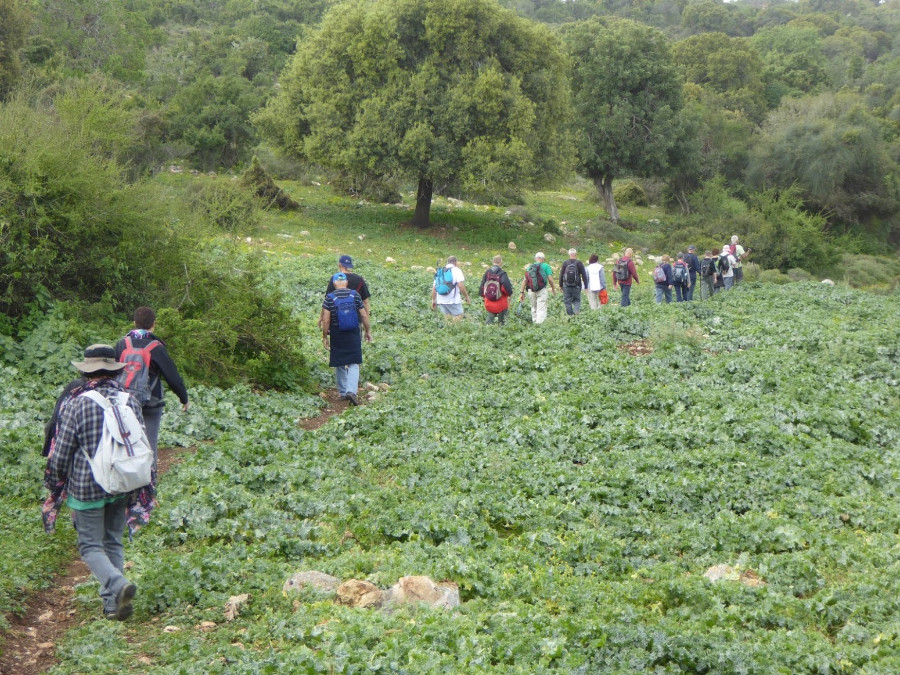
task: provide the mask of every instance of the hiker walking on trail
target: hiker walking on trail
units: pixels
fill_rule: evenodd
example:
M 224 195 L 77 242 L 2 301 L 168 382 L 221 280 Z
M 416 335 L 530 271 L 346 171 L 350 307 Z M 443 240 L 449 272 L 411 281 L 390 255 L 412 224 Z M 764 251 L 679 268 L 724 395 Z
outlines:
M 163 379 L 179 400 L 185 413 L 189 408 L 188 393 L 183 380 L 163 341 L 153 334 L 156 324 L 156 314 L 152 308 L 144 306 L 136 309 L 134 315 L 134 329 L 116 343 L 115 349 L 116 359 L 126 365 L 119 379 L 125 390 L 134 396 L 142 406 L 142 412 L 148 438 L 156 456 L 158 449 L 158 436 L 164 409 Z
M 701 285 L 701 300 L 710 300 L 715 292 L 715 286 L 717 279 L 717 273 L 716 258 L 711 250 L 706 250 L 700 266 L 699 280 Z
M 362 325 L 366 342 L 372 342 L 368 313 L 358 292 L 347 287 L 347 276 L 343 273 L 337 273 L 332 278 L 335 288 L 334 292 L 327 294 L 322 306 L 324 317 L 322 328 L 323 346 L 330 351 L 329 366 L 335 368 L 337 390 L 341 398 L 349 401 L 351 405 L 359 405 L 357 396 L 360 370 L 362 359 L 362 338 L 359 330 Z
M 339 257 L 338 264 L 338 272 L 346 274 L 347 280 L 347 288 L 357 291 L 362 299 L 365 310 L 370 316 L 370 304 L 369 300 L 371 296 L 367 283 L 361 275 L 351 272 L 354 267 L 351 256 L 344 254 Z M 334 292 L 335 288 L 332 275 L 329 279 L 325 294 Z M 320 313 L 319 328 L 321 330 L 324 315 Z
M 685 254 L 679 252 L 677 256 L 677 260 L 673 268 L 673 282 L 676 298 L 676 302 L 683 302 L 688 300 L 688 294 L 692 287 L 690 276 L 690 269 L 685 259 Z
M 722 249 L 718 258 L 717 265 L 717 270 L 726 291 L 732 289 L 734 285 L 735 277 L 734 267 L 736 260 L 730 251 L 730 246 L 726 244 Z
M 571 316 L 580 313 L 581 297 L 582 290 L 588 288 L 588 279 L 584 264 L 577 257 L 577 250 L 571 247 L 568 252 L 570 258 L 562 264 L 560 269 L 559 284 L 562 289 L 566 313 Z
M 545 260 L 544 252 L 537 252 L 535 256 L 535 262 L 526 267 L 526 273 L 521 286 L 519 301 L 524 300 L 526 290 L 528 291 L 532 320 L 536 324 L 542 324 L 546 319 L 550 293 L 556 293 L 550 265 Z
M 627 248 L 622 257 L 614 264 L 613 282 L 614 288 L 621 288 L 621 306 L 624 307 L 630 306 L 630 295 L 632 283 L 640 284 L 633 258 L 634 253 L 632 248 Z
M 664 297 L 667 304 L 672 302 L 672 291 L 674 284 L 673 269 L 668 255 L 664 254 L 651 274 L 655 285 L 656 298 L 656 303 L 661 304 Z
M 696 246 L 690 245 L 686 254 L 684 260 L 688 267 L 690 275 L 689 284 L 685 300 L 690 301 L 694 300 L 694 293 L 697 286 L 697 279 L 701 271 L 701 264 L 696 252 Z
M 735 260 L 733 267 L 734 277 L 734 284 L 736 285 L 742 282 L 743 278 L 743 262 L 749 255 L 752 249 L 745 250 L 739 243 L 739 236 L 734 234 L 731 238 L 731 243 L 729 249 Z
M 479 294 L 484 300 L 487 313 L 486 324 L 490 324 L 497 320 L 500 325 L 504 325 L 509 309 L 509 297 L 513 292 L 512 284 L 506 271 L 502 269 L 502 259 L 501 255 L 495 255 L 492 261 L 493 265 L 484 272 L 479 289 Z
M 588 277 L 588 284 L 587 289 L 589 304 L 591 309 L 596 310 L 601 308 L 602 304 L 606 304 L 608 297 L 606 289 L 606 280 L 604 266 L 599 262 L 599 258 L 597 254 L 592 254 L 589 259 L 589 263 L 586 269 Z
M 98 394 L 108 401 L 122 395 L 137 422 L 142 422 L 141 405 L 133 396 L 126 396 L 116 378 L 126 364 L 117 361 L 114 347 L 97 343 L 85 349 L 83 361 L 71 363 L 86 378 L 79 394 L 69 399 L 59 413 L 58 429 L 45 473 L 45 486 L 53 492 L 64 486 L 67 504 L 72 511 L 78 538 L 78 548 L 80 556 L 100 582 L 100 594 L 105 618 L 124 621 L 133 613 L 132 601 L 138 589 L 124 575 L 124 553 L 123 538 L 129 497 L 134 493 L 110 494 L 97 481 L 90 460 L 98 451 L 105 424 L 105 409 L 91 397 Z
M 439 309 L 445 315 L 455 320 L 461 318 L 464 314 L 462 301 L 464 297 L 466 304 L 471 301 L 465 285 L 465 278 L 461 269 L 457 266 L 458 260 L 456 256 L 448 256 L 447 264 L 436 272 L 432 290 L 432 309 Z

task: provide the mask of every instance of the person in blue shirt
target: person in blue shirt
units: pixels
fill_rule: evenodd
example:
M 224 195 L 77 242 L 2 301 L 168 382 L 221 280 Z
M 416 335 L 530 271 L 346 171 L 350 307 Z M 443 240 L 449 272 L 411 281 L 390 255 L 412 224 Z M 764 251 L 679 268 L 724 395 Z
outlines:
M 672 302 L 672 291 L 674 282 L 672 265 L 670 263 L 670 256 L 666 254 L 662 256 L 657 269 L 661 268 L 664 273 L 665 279 L 658 282 L 655 277 L 656 273 L 656 269 L 653 271 L 655 285 L 656 299 L 656 303 L 662 303 L 664 296 L 667 304 Z

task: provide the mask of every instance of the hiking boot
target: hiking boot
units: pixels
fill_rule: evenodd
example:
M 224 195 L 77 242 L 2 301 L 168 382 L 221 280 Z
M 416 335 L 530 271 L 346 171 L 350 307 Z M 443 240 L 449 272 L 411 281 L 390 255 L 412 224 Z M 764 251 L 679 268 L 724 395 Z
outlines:
M 356 394 L 352 393 L 348 393 L 345 397 L 349 402 L 351 406 L 358 406 L 359 402 Z
M 116 619 L 120 621 L 125 620 L 131 616 L 133 612 L 133 608 L 132 601 L 135 596 L 137 589 L 135 585 L 131 583 L 127 583 L 119 592 L 117 598 L 117 605 L 114 614 Z

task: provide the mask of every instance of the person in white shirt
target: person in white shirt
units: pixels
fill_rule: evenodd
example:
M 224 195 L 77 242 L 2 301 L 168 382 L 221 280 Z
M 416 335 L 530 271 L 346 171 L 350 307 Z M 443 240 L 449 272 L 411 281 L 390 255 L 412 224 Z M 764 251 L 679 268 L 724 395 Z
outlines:
M 743 270 L 742 266 L 743 262 L 749 255 L 752 249 L 745 249 L 738 243 L 739 239 L 738 235 L 733 235 L 731 238 L 731 245 L 730 250 L 735 259 L 734 272 L 734 283 L 739 284 L 743 279 Z
M 736 261 L 735 256 L 730 253 L 730 247 L 727 243 L 723 248 L 719 256 L 718 266 L 719 274 L 722 278 L 724 285 L 724 290 L 729 290 L 733 288 L 735 280 L 735 267 Z M 722 260 L 727 259 L 727 264 Z M 727 269 L 722 269 L 727 266 Z
M 450 316 L 456 319 L 463 316 L 462 298 L 467 304 L 471 301 L 465 285 L 465 279 L 462 271 L 457 265 L 458 260 L 456 256 L 449 256 L 445 267 L 436 273 L 432 291 L 432 309 L 439 309 L 445 315 Z M 445 293 L 438 292 L 445 289 L 449 291 Z
M 604 267 L 599 261 L 598 254 L 592 254 L 589 259 L 589 263 L 586 269 L 588 277 L 588 296 L 589 304 L 592 310 L 600 309 L 601 305 L 600 296 L 600 292 L 606 289 L 606 283 Z

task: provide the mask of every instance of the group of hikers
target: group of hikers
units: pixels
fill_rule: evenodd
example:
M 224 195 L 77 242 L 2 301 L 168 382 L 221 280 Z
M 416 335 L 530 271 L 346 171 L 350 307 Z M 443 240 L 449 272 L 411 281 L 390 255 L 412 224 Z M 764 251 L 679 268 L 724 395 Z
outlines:
M 657 303 L 672 302 L 673 289 L 677 302 L 692 301 L 699 283 L 701 300 L 707 300 L 720 289 L 729 290 L 743 279 L 743 263 L 752 251 L 740 245 L 738 235 L 733 235 L 730 243 L 719 249 L 706 250 L 702 259 L 697 256 L 695 245 L 688 246 L 687 253 L 678 253 L 674 264 L 668 255 L 661 256 L 651 273 Z M 533 323 L 539 324 L 546 320 L 550 294 L 557 294 L 557 287 L 561 290 L 567 315 L 580 314 L 582 294 L 586 292 L 590 308 L 595 311 L 609 302 L 606 270 L 596 254 L 590 255 L 587 266 L 577 258 L 577 249 L 571 248 L 565 261 L 561 264 L 556 282 L 543 252 L 536 253 L 534 262 L 527 267 L 519 289 L 519 303 L 528 298 Z M 463 302 L 470 303 L 470 297 L 465 285 L 465 277 L 455 256 L 449 256 L 445 266 L 436 271 L 431 291 L 433 308 L 452 318 L 464 316 Z M 510 308 L 510 298 L 514 296 L 514 287 L 503 265 L 502 256 L 496 255 L 482 277 L 479 290 L 487 315 L 486 322 L 504 324 Z M 620 293 L 620 305 L 627 308 L 631 303 L 631 286 L 640 282 L 632 248 L 626 248 L 623 254 L 613 253 L 611 274 L 612 288 Z
M 65 387 L 46 426 L 43 453 L 47 460 L 43 482 L 50 492 L 41 509 L 45 531 L 52 532 L 63 503 L 71 510 L 80 556 L 99 581 L 103 615 L 110 620 L 125 620 L 131 615 L 137 587 L 124 576 L 124 528 L 131 534 L 148 522 L 156 501 L 157 441 L 164 408 L 162 380 L 178 397 L 185 412 L 189 407 L 187 389 L 165 345 L 153 332 L 156 326 L 156 314 L 150 307 L 139 307 L 134 313 L 134 328 L 115 345 L 93 344 L 84 351 L 84 360 L 71 362 L 81 375 Z
M 126 620 L 132 613 L 137 587 L 124 576 L 124 528 L 132 534 L 148 521 L 156 502 L 157 442 L 163 411 L 163 380 L 177 396 L 186 412 L 189 406 L 187 389 L 164 343 L 154 333 L 157 315 L 150 307 L 139 307 L 134 314 L 134 328 L 114 346 L 98 343 L 87 348 L 82 361 L 71 361 L 81 376 L 66 386 L 45 429 L 44 455 L 47 459 L 44 482 L 50 493 L 42 508 L 45 531 L 54 532 L 56 519 L 63 504 L 69 506 L 77 532 L 79 554 L 99 581 L 103 615 L 112 620 Z M 329 277 L 319 317 L 323 347 L 329 351 L 329 366 L 335 368 L 338 396 L 357 406 L 363 340 L 371 343 L 370 292 L 365 279 L 355 272 L 351 256 L 340 255 L 337 272 Z M 556 280 L 543 252 L 537 252 L 518 288 L 520 305 L 527 295 L 534 324 L 546 321 L 550 295 L 561 289 L 567 315 L 580 313 L 582 292 L 586 293 L 590 308 L 596 310 L 610 301 L 606 271 L 595 253 L 585 265 L 571 248 Z M 673 288 L 678 302 L 692 300 L 699 282 L 702 300 L 710 298 L 720 286 L 727 291 L 742 280 L 742 263 L 749 254 L 734 237 L 726 247 L 706 251 L 701 261 L 692 246 L 673 263 L 664 255 L 651 273 L 656 287 L 656 302 L 671 302 Z M 432 308 L 453 319 L 464 316 L 463 304 L 471 300 L 456 256 L 449 256 L 446 265 L 436 270 L 431 290 Z M 489 323 L 505 324 L 515 289 L 498 254 L 482 276 L 478 293 L 483 300 Z M 614 257 L 610 278 L 623 306 L 630 305 L 631 284 L 640 283 L 631 247 Z M 124 456 L 123 461 L 109 462 L 107 456 Z

